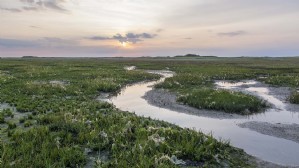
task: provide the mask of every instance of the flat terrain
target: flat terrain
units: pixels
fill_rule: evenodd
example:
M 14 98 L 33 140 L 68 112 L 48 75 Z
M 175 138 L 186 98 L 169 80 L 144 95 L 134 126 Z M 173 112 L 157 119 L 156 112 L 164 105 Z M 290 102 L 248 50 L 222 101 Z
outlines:
M 157 80 L 161 76 L 147 73 L 142 70 L 155 70 L 168 69 L 176 73 L 175 76 L 156 86 L 178 96 L 178 101 L 194 108 L 212 110 L 215 115 L 219 114 L 225 116 L 237 115 L 239 116 L 262 112 L 269 107 L 259 98 L 239 92 L 217 91 L 214 85 L 214 80 L 234 80 L 255 79 L 273 86 L 285 86 L 292 90 L 286 100 L 296 104 L 296 89 L 299 85 L 299 58 L 214 58 L 205 57 L 201 58 L 101 58 L 40 58 L 0 59 L 0 101 L 2 110 L 0 115 L 1 127 L 1 141 L 0 154 L 2 167 L 91 167 L 95 166 L 108 167 L 177 167 L 183 166 L 230 167 L 255 167 L 257 163 L 250 161 L 249 156 L 241 150 L 233 147 L 226 142 L 219 142 L 212 137 L 190 129 L 183 129 L 177 126 L 164 122 L 136 116 L 136 115 L 118 110 L 111 104 L 97 100 L 100 95 L 116 95 L 121 88 L 133 83 L 144 81 Z M 136 70 L 130 71 L 123 67 L 136 66 Z M 227 97 L 231 100 L 239 101 L 235 103 L 229 101 Z M 201 96 L 204 92 L 205 96 Z
M 286 139 L 294 141 L 298 143 L 299 143 L 299 133 L 298 135 L 299 130 L 299 126 L 298 124 L 294 124 L 288 125 L 290 124 L 284 124 L 278 123 L 274 124 L 263 122 L 256 122 L 252 121 L 254 122 L 248 122 L 240 124 L 239 125 L 240 127 L 247 128 L 254 130 L 263 134 L 264 134 L 277 137 Z

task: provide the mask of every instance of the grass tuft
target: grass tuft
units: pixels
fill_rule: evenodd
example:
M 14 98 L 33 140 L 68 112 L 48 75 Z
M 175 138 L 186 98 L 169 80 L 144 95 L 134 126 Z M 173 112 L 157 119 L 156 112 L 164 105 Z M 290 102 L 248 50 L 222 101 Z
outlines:
M 200 89 L 193 92 L 192 93 L 185 96 L 179 96 L 178 101 L 182 102 L 196 108 L 203 109 L 207 109 L 224 111 L 229 113 L 246 114 L 246 115 L 254 113 L 259 112 L 265 108 L 267 107 L 266 103 L 263 101 L 253 96 L 244 94 L 239 92 L 233 92 L 225 90 L 216 90 L 208 88 L 204 88 L 206 89 Z
M 294 104 L 299 104 L 299 93 L 298 92 L 294 92 L 290 95 L 289 100 L 290 102 Z

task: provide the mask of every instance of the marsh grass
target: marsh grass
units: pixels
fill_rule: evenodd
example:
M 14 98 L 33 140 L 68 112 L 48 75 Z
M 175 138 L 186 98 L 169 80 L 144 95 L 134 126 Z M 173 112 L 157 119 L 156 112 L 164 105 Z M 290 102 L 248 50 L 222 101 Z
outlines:
M 0 167 L 14 167 L 18 168 L 29 167 L 84 167 L 88 161 L 89 154 L 84 152 L 88 149 L 93 153 L 106 153 L 107 156 L 105 160 L 98 156 L 94 164 L 103 167 L 180 167 L 176 165 L 173 158 L 193 164 L 187 166 L 197 165 L 203 167 L 251 167 L 247 162 L 247 155 L 241 150 L 233 148 L 226 142 L 216 140 L 211 136 L 189 129 L 183 129 L 169 123 L 141 117 L 116 109 L 110 104 L 94 100 L 102 92 L 116 93 L 125 85 L 141 81 L 159 79 L 158 75 L 149 74 L 139 70 L 127 71 L 122 67 L 135 65 L 140 69 L 169 69 L 176 72 L 176 76 L 168 79 L 157 87 L 165 88 L 186 96 L 193 94 L 197 96 L 203 92 L 209 97 L 212 93 L 216 94 L 212 97 L 220 103 L 227 97 L 237 102 L 234 98 L 244 96 L 225 92 L 214 93 L 213 86 L 213 80 L 231 79 L 235 80 L 255 78 L 259 76 L 274 76 L 298 73 L 299 59 L 272 60 L 256 58 L 252 59 L 244 58 L 214 58 L 193 60 L 148 58 L 136 59 L 41 59 L 1 59 L 0 66 L 0 103 L 5 102 L 16 108 L 17 112 L 27 112 L 33 114 L 18 120 L 22 124 L 8 126 L 5 122 L 9 119 L 1 112 L 0 117 L 1 126 L 0 161 Z M 67 84 L 60 85 L 52 81 L 67 81 Z M 209 91 L 202 91 L 202 87 L 207 87 Z M 241 99 L 240 105 L 248 98 Z M 230 112 L 232 107 L 226 107 Z M 217 109 L 221 106 L 212 106 Z M 190 96 L 190 102 L 194 101 Z
M 264 80 L 266 83 L 278 86 L 283 86 L 298 87 L 299 85 L 299 76 L 296 76 L 299 74 L 292 74 L 294 75 L 290 75 L 284 76 L 285 75 L 272 76 Z
M 165 65 L 176 73 L 174 77 L 166 79 L 164 82 L 154 86 L 157 88 L 163 88 L 182 96 L 178 100 L 197 108 L 203 109 L 210 109 L 222 111 L 230 113 L 249 114 L 256 112 L 261 112 L 266 107 L 265 102 L 257 98 L 241 93 L 233 93 L 222 91 L 219 94 L 217 90 L 213 85 L 215 80 L 233 80 L 237 81 L 242 80 L 258 80 L 274 86 L 298 87 L 299 80 L 298 76 L 299 72 L 299 58 L 216 58 L 211 58 L 207 59 L 203 58 L 204 59 L 187 59 L 183 60 L 173 59 L 169 59 L 169 63 Z M 213 96 L 208 96 L 211 92 Z M 232 101 L 224 99 L 228 98 L 232 100 Z M 204 96 L 201 99 L 200 96 Z
M 17 127 L 16 124 L 10 121 L 8 123 L 7 121 L 8 129 L 13 129 Z
M 11 109 L 7 108 L 8 109 L 4 109 L 0 110 L 0 115 L 5 116 L 3 117 L 8 117 L 13 118 L 14 116 L 13 111 Z
M 0 114 L 0 124 L 4 124 L 5 122 L 5 116 L 2 114 Z
M 87 161 L 83 150 L 87 148 L 95 152 L 104 151 L 109 151 L 108 160 L 97 160 L 102 167 L 134 167 L 137 165 L 140 167 L 178 167 L 171 161 L 171 155 L 186 161 L 191 161 L 197 165 L 217 167 L 240 165 L 244 167 L 250 166 L 245 161 L 247 156 L 240 150 L 233 148 L 226 142 L 219 142 L 212 137 L 190 129 L 183 129 L 167 123 L 146 118 L 137 117 L 133 114 L 119 111 L 111 107 L 106 108 L 105 112 L 99 112 L 102 106 L 98 101 L 91 104 L 86 102 L 81 112 L 77 110 L 67 113 L 63 112 L 53 113 L 38 117 L 38 125 L 29 129 L 28 131 L 17 129 L 10 133 L 11 141 L 14 143 L 5 144 L 5 153 L 2 158 L 4 167 L 13 163 L 14 167 L 44 167 L 51 165 L 55 167 L 83 167 Z M 94 108 L 96 111 L 89 111 Z
M 206 109 L 224 111 L 230 113 L 234 113 L 246 115 L 259 112 L 266 108 L 267 106 L 265 102 L 251 95 L 247 95 L 243 93 L 239 92 L 234 92 L 226 90 L 220 89 L 216 90 L 208 88 L 204 88 L 191 92 L 193 93 L 183 96 L 178 97 L 178 101 L 182 102 L 196 108 L 202 109 Z
M 292 93 L 289 98 L 289 101 L 294 104 L 299 104 L 299 93 L 295 91 L 295 92 Z

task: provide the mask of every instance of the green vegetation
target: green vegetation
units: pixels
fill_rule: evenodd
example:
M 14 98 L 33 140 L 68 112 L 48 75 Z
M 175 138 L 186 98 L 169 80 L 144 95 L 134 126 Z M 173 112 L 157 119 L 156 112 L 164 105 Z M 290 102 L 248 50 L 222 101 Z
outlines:
M 214 167 L 251 167 L 247 162 L 248 157 L 243 151 L 233 148 L 226 142 L 219 142 L 212 137 L 190 129 L 183 129 L 168 123 L 147 118 L 139 117 L 131 113 L 120 111 L 108 103 L 95 100 L 103 91 L 114 95 L 125 85 L 139 81 L 159 79 L 158 75 L 149 74 L 139 70 L 133 71 L 127 71 L 122 68 L 126 66 L 135 65 L 139 68 L 148 69 L 162 69 L 166 66 L 179 69 L 180 62 L 138 59 L 50 59 L 28 58 L 26 59 L 2 59 L 0 63 L 0 103 L 7 103 L 11 106 L 16 108 L 15 112 L 10 111 L 16 116 L 12 119 L 9 112 L 1 113 L 0 118 L 1 124 L 0 167 L 83 167 L 87 165 L 93 165 L 99 167 L 179 167 L 179 163 L 186 162 L 187 166 Z M 94 161 L 89 158 L 95 157 Z
M 4 117 L 9 117 L 13 118 L 14 116 L 14 115 L 11 109 L 2 109 L 4 110 L 0 110 L 0 115 Z
M 19 119 L 19 123 L 24 123 L 26 121 L 26 117 L 23 117 Z
M 0 114 L 0 124 L 1 124 L 5 123 L 5 119 L 4 115 Z
M 148 74 L 139 69 L 170 69 L 177 74 L 155 87 L 167 89 L 180 95 L 179 101 L 196 107 L 220 110 L 245 114 L 258 111 L 265 107 L 265 103 L 254 97 L 235 92 L 214 89 L 214 80 L 231 80 L 256 79 L 273 85 L 282 86 L 298 87 L 299 58 L 215 58 L 204 57 L 200 59 L 165 58 L 113 59 L 48 59 L 44 58 L 10 59 L 1 59 L 0 66 L 0 103 L 8 103 L 13 108 L 8 108 L 1 111 L 0 116 L 1 135 L 0 150 L 0 167 L 83 167 L 87 165 L 93 165 L 97 167 L 180 167 L 179 163 L 185 162 L 189 167 L 252 167 L 247 162 L 248 157 L 243 151 L 233 148 L 226 142 L 218 142 L 211 136 L 188 129 L 183 129 L 171 124 L 137 116 L 131 113 L 123 112 L 106 102 L 97 101 L 96 98 L 103 93 L 115 94 L 125 85 L 140 81 L 159 79 L 158 75 Z M 133 71 L 126 71 L 122 67 L 135 65 L 138 69 Z M 294 93 L 289 100 L 294 103 L 298 103 L 298 94 Z M 90 160 L 91 156 L 96 160 Z
M 31 127 L 29 126 L 33 125 L 32 121 L 28 120 L 27 119 L 24 123 L 24 127 Z
M 289 99 L 291 103 L 295 104 L 299 104 L 299 93 L 297 92 L 293 92 L 290 97 Z
M 0 111 L 0 124 L 6 123 L 5 122 L 5 118 L 9 117 L 12 118 L 14 117 L 14 115 L 11 109 L 3 109 L 1 110 Z
M 249 114 L 252 112 L 257 112 L 262 110 L 262 109 L 267 107 L 266 103 L 262 101 L 261 101 L 253 96 L 243 94 L 239 92 L 232 92 L 224 90 L 216 90 L 204 88 L 203 89 L 199 89 L 195 91 L 194 91 L 189 95 L 179 97 L 178 100 L 179 101 L 199 109 L 209 109 L 225 111 L 225 112 L 232 113 Z
M 13 129 L 17 127 L 15 123 L 11 122 L 6 123 L 8 124 L 8 129 Z
M 14 162 L 15 167 L 28 166 L 32 165 L 33 160 L 36 167 L 45 167 L 52 165 L 55 167 L 70 167 L 83 166 L 87 161 L 87 154 L 83 152 L 85 148 L 98 152 L 107 154 L 109 159 L 108 161 L 98 159 L 97 162 L 103 167 L 134 167 L 138 165 L 142 167 L 162 166 L 167 167 L 173 167 L 174 165 L 169 158 L 174 155 L 181 159 L 190 160 L 199 165 L 213 165 L 221 167 L 222 164 L 227 164 L 231 166 L 240 164 L 246 166 L 244 162 L 246 158 L 242 152 L 236 149 L 232 148 L 225 142 L 221 143 L 209 136 L 204 135 L 195 131 L 183 129 L 177 127 L 163 122 L 159 122 L 148 119 L 137 117 L 133 114 L 116 111 L 111 107 L 106 109 L 106 113 L 100 112 L 85 113 L 85 120 L 75 114 L 54 113 L 46 116 L 41 117 L 38 121 L 39 125 L 34 128 L 27 131 L 16 130 L 12 135 L 13 144 L 7 144 L 3 164 L 8 166 L 18 155 L 18 160 Z M 33 149 L 37 153 L 30 153 Z M 99 106 L 97 110 L 103 109 Z M 236 157 L 239 153 L 241 157 Z M 76 117 L 78 120 L 74 121 Z
M 285 76 L 279 75 L 281 76 L 272 76 L 265 80 L 265 82 L 273 85 L 280 86 L 284 86 L 299 87 L 299 76 L 297 76 L 297 74 L 295 75 L 291 75 Z
M 180 98 L 178 100 L 195 107 L 217 110 L 241 114 L 255 113 L 260 111 L 265 108 L 265 103 L 261 100 L 255 97 L 241 93 L 235 92 L 227 93 L 231 99 L 238 99 L 241 94 L 244 99 L 238 103 L 232 104 L 230 99 L 219 99 L 227 92 L 219 92 L 213 91 L 213 98 L 206 100 L 200 94 L 206 94 L 206 91 L 202 88 L 210 88 L 207 90 L 215 90 L 214 83 L 215 80 L 228 80 L 235 81 L 253 79 L 272 85 L 277 86 L 298 87 L 299 75 L 299 58 L 221 58 L 217 58 L 207 58 L 188 60 L 172 59 L 168 59 L 169 63 L 163 66 L 168 67 L 177 74 L 174 77 L 166 79 L 163 83 L 156 85 L 157 88 L 162 88 L 167 89 L 178 94 Z M 214 101 L 217 105 L 211 105 Z M 254 104 L 258 107 L 253 108 Z M 217 98 L 218 103 L 215 102 Z M 252 100 L 250 101 L 245 101 L 246 100 Z

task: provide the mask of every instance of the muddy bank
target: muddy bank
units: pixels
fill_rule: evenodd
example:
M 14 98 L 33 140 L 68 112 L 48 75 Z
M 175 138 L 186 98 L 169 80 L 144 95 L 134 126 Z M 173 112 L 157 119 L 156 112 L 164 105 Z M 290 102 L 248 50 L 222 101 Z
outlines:
M 202 109 L 198 109 L 185 105 L 181 104 L 176 101 L 177 97 L 175 93 L 171 93 L 163 89 L 153 89 L 146 93 L 143 97 L 150 104 L 155 106 L 172 110 L 184 113 L 200 116 L 212 118 L 223 119 L 237 119 L 246 118 L 246 116 L 242 116 L 237 114 L 231 114 L 218 111 L 208 110 Z
M 270 162 L 264 161 L 258 158 L 251 156 L 249 156 L 248 163 L 251 163 L 249 164 L 253 165 L 258 168 L 299 168 L 298 166 L 284 166 L 275 164 Z
M 251 130 L 253 130 L 263 134 L 280 138 L 282 138 L 293 141 L 299 143 L 299 125 L 297 124 L 282 124 L 278 123 L 274 124 L 265 122 L 249 121 L 251 122 L 246 122 L 238 125 L 243 128 L 248 128 Z
M 287 111 L 296 112 L 294 113 L 299 112 L 299 105 L 297 104 L 291 104 L 288 99 L 293 91 L 294 91 L 294 89 L 287 87 L 269 87 L 269 94 L 274 95 L 280 100 L 286 104 L 285 108 Z M 264 85 L 266 85 L 265 83 Z

